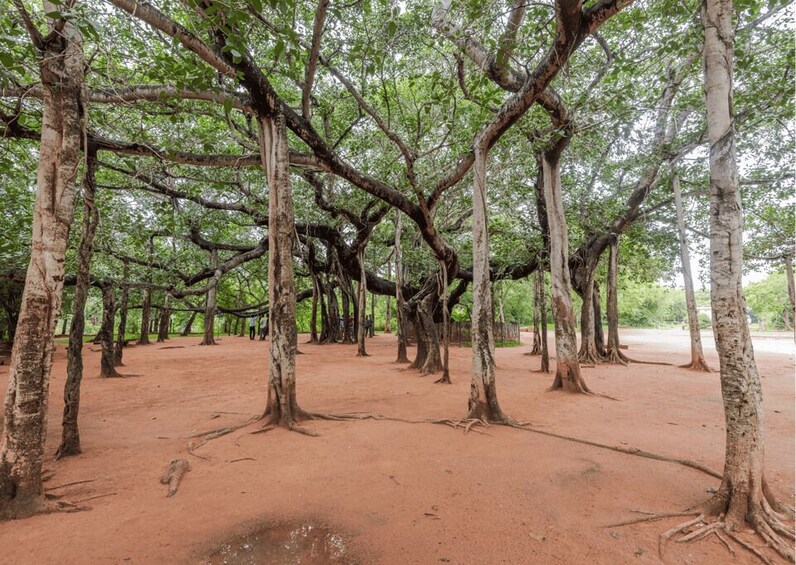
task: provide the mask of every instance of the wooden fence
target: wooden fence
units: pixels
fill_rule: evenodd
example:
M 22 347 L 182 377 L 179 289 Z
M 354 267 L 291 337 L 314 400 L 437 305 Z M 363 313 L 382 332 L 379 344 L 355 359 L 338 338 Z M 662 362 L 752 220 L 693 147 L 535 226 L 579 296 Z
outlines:
M 464 346 L 469 347 L 471 344 L 471 322 L 450 322 L 449 327 L 449 336 L 450 344 L 461 347 Z M 494 337 L 496 342 L 520 341 L 520 324 L 508 323 L 502 324 L 495 322 L 493 326 Z M 408 324 L 407 333 L 407 338 L 409 343 L 416 343 L 415 329 L 412 324 Z M 442 341 L 443 331 L 443 325 L 439 322 L 436 327 L 440 342 Z

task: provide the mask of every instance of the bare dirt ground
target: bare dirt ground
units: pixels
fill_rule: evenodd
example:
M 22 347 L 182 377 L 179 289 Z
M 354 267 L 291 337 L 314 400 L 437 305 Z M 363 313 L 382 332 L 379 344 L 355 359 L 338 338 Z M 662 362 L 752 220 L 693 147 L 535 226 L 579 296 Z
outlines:
M 491 426 L 484 435 L 438 425 L 377 421 L 306 423 L 320 438 L 279 430 L 253 435 L 257 423 L 212 441 L 188 455 L 189 435 L 244 422 L 264 409 L 267 371 L 266 342 L 224 336 L 217 347 L 198 347 L 195 336 L 126 350 L 124 372 L 138 375 L 128 379 L 99 379 L 97 346 L 88 345 L 80 421 L 84 455 L 56 462 L 52 456 L 58 444 L 66 352 L 58 346 L 51 389 L 46 468 L 56 472 L 48 488 L 88 479 L 95 480 L 54 490 L 72 501 L 88 500 L 91 511 L 41 516 L 0 525 L 0 562 L 12 564 L 150 564 L 199 563 L 225 540 L 260 523 L 320 524 L 341 537 L 351 562 L 393 564 L 658 563 L 658 535 L 681 519 L 622 527 L 605 526 L 639 516 L 631 510 L 674 512 L 703 502 L 719 481 L 702 472 L 673 463 L 650 460 L 516 429 Z M 590 388 L 620 400 L 546 392 L 553 375 L 535 373 L 540 360 L 527 356 L 529 335 L 523 334 L 524 346 L 498 350 L 498 392 L 504 412 L 541 430 L 698 461 L 721 471 L 724 451 L 724 424 L 718 377 L 660 365 L 601 366 L 583 369 Z M 355 346 L 310 346 L 301 335 L 298 363 L 298 400 L 305 410 L 336 413 L 367 412 L 412 419 L 464 417 L 469 387 L 470 350 L 451 348 L 452 385 L 446 387 L 395 364 L 394 336 L 381 335 L 368 341 L 369 358 L 355 358 Z M 757 358 L 764 387 L 767 475 L 776 492 L 794 504 L 794 364 L 792 340 L 779 354 L 760 345 Z M 685 332 L 625 331 L 628 354 L 638 359 L 678 363 L 687 362 Z M 665 562 L 696 564 L 759 562 L 738 546 L 735 560 L 715 537 L 693 544 L 669 543 Z M 192 466 L 175 496 L 168 499 L 159 478 L 174 458 L 187 458 Z M 0 367 L 0 386 L 4 392 L 8 367 Z M 707 361 L 717 368 L 716 353 L 710 350 Z

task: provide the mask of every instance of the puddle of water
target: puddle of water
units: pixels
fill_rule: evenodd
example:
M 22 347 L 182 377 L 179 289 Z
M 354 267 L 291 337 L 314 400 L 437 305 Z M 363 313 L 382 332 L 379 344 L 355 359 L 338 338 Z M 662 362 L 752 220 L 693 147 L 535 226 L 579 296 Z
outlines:
M 209 565 L 288 565 L 299 564 L 306 565 L 351 564 L 356 562 L 348 553 L 345 541 L 340 535 L 322 527 L 310 524 L 280 525 L 267 527 L 227 541 L 203 562 Z

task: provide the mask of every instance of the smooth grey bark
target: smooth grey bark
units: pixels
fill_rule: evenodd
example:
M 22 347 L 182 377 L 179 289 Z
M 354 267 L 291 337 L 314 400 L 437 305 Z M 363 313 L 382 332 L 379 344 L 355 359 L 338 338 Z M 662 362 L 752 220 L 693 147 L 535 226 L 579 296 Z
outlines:
M 85 308 L 88 295 L 90 276 L 90 265 L 93 248 L 93 241 L 99 221 L 99 213 L 94 201 L 96 186 L 95 178 L 97 165 L 96 158 L 96 147 L 89 146 L 86 157 L 86 167 L 82 186 L 83 210 L 81 237 L 77 252 L 77 270 L 73 301 L 73 312 L 67 349 L 67 376 L 64 387 L 64 406 L 62 420 L 62 440 L 56 451 L 56 459 L 81 453 L 78 419 L 80 402 L 80 389 L 83 372 L 83 362 L 82 353 L 85 328 Z
M 404 271 L 402 249 L 401 244 L 402 218 L 400 210 L 396 210 L 395 231 L 395 240 L 394 244 L 395 256 L 397 326 L 398 349 L 396 363 L 410 363 L 407 354 L 407 339 L 406 335 L 407 325 L 406 307 L 403 296 L 403 281 Z
M 113 286 L 106 282 L 102 287 L 103 318 L 99 334 L 101 346 L 100 373 L 100 377 L 122 377 L 115 369 L 114 356 L 114 334 L 113 330 L 116 308 L 116 304 Z
M 618 303 L 618 267 L 619 235 L 617 235 L 609 248 L 609 261 L 607 279 L 607 312 L 608 332 L 606 356 L 606 363 L 626 365 L 630 360 L 621 352 L 618 327 L 619 326 Z
M 64 274 L 64 264 L 69 231 L 74 215 L 76 194 L 75 179 L 79 165 L 84 128 L 84 60 L 80 33 L 69 21 L 48 18 L 51 33 L 44 37 L 30 24 L 29 32 L 36 43 L 41 82 L 44 93 L 42 105 L 42 130 L 37 171 L 37 187 L 33 215 L 32 243 L 30 260 L 10 362 L 4 409 L 4 425 L 0 439 L 0 519 L 21 518 L 55 509 L 53 504 L 45 500 L 42 478 L 42 470 L 47 422 L 48 396 L 54 346 L 55 327 L 60 313 Z M 61 7 L 44 1 L 44 13 L 61 12 Z
M 684 283 L 684 289 L 690 338 L 691 362 L 682 366 L 696 371 L 711 372 L 705 360 L 701 340 L 700 329 L 690 262 L 690 255 L 686 233 L 682 199 L 678 172 L 673 168 L 672 173 L 672 184 L 676 214 L 680 254 Z
M 269 186 L 269 258 L 268 271 L 269 283 L 270 367 L 268 399 L 265 413 L 269 423 L 289 429 L 295 429 L 299 418 L 306 415 L 298 406 L 296 398 L 296 382 L 295 361 L 297 346 L 296 297 L 292 256 L 295 236 L 293 203 L 291 190 L 287 134 L 284 115 L 280 113 L 273 116 L 258 118 L 258 129 L 261 155 Z
M 764 475 L 764 424 L 761 382 L 756 366 L 742 289 L 742 213 L 737 171 L 732 101 L 733 94 L 732 81 L 734 37 L 731 0 L 705 0 L 702 5 L 702 23 L 705 34 L 703 57 L 710 157 L 710 256 L 712 320 L 719 360 L 721 385 L 726 427 L 725 464 L 721 485 L 709 504 L 710 512 L 723 521 L 729 530 L 742 530 L 751 526 L 768 544 L 789 561 L 794 561 L 793 528 L 784 521 L 793 517 L 792 510 L 784 517 L 786 509 L 769 491 Z M 782 540 L 783 534 L 791 540 Z
M 206 305 L 204 315 L 203 338 L 199 345 L 216 345 L 214 333 L 215 323 L 216 303 L 217 281 L 209 290 L 206 296 Z M 210 253 L 211 268 L 218 269 L 218 251 L 213 248 Z M 220 274 L 216 270 L 216 275 Z
M 468 418 L 496 422 L 505 422 L 509 420 L 502 412 L 497 397 L 495 375 L 492 290 L 489 271 L 489 248 L 487 202 L 487 172 L 488 146 L 476 146 L 475 150 L 472 229 L 473 245 L 473 280 L 472 287 L 473 303 L 471 336 L 472 344 L 472 368 L 470 394 L 468 405 Z
M 565 218 L 561 187 L 560 170 L 560 156 L 570 139 L 564 136 L 542 155 L 543 186 L 549 232 L 550 254 L 551 289 L 553 312 L 555 322 L 556 374 L 551 390 L 562 389 L 569 392 L 586 393 L 590 392 L 581 374 L 578 356 L 574 311 L 571 296 L 571 287 L 569 267 L 567 222 Z

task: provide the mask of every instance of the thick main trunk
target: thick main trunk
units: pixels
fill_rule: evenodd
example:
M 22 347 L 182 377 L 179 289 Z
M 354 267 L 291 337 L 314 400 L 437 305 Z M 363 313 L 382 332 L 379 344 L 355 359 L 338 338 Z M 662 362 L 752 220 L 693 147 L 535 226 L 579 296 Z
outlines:
M 113 286 L 109 284 L 105 284 L 102 289 L 103 317 L 100 332 L 101 353 L 100 372 L 100 377 L 118 377 L 122 376 L 115 370 L 114 355 L 114 341 L 113 328 L 115 317 L 116 305 Z
M 301 414 L 296 401 L 295 357 L 297 348 L 296 299 L 292 253 L 294 242 L 294 215 L 290 181 L 289 158 L 285 120 L 282 113 L 269 118 L 260 117 L 259 124 L 260 151 L 269 186 L 269 262 L 268 266 L 269 288 L 269 311 L 271 338 L 269 351 L 270 369 L 268 400 L 266 412 L 270 417 L 270 422 L 291 429 Z
M 85 328 L 85 307 L 88 295 L 90 276 L 90 266 L 94 237 L 99 220 L 99 213 L 94 201 L 96 185 L 95 181 L 96 167 L 96 147 L 90 147 L 87 153 L 87 164 L 83 182 L 83 216 L 81 236 L 77 254 L 77 273 L 73 301 L 73 312 L 67 351 L 67 376 L 64 387 L 64 407 L 62 419 L 62 436 L 61 443 L 56 451 L 56 458 L 81 454 L 78 420 L 83 364 L 82 353 Z
M 690 255 L 687 241 L 679 176 L 675 170 L 672 170 L 672 180 L 681 262 L 683 275 L 687 314 L 691 345 L 691 362 L 684 367 L 697 371 L 711 372 L 705 360 L 702 347 L 699 323 L 690 262 Z
M 712 320 L 720 366 L 721 387 L 725 413 L 726 432 L 725 463 L 722 483 L 712 502 L 712 511 L 721 515 L 729 528 L 739 530 L 751 525 L 768 543 L 789 560 L 793 561 L 794 553 L 792 543 L 781 540 L 777 534 L 778 520 L 775 510 L 780 507 L 767 491 L 764 476 L 764 427 L 761 383 L 755 362 L 742 289 L 742 218 L 736 159 L 732 103 L 733 34 L 732 19 L 732 4 L 730 0 L 707 0 L 702 5 L 702 20 L 705 33 L 705 44 L 703 55 L 710 150 L 710 254 Z
M 492 292 L 489 269 L 489 249 L 486 175 L 488 152 L 487 147 L 476 147 L 474 170 L 472 233 L 473 239 L 473 280 L 472 287 L 473 303 L 471 336 L 472 344 L 472 370 L 469 402 L 468 403 L 468 418 L 475 418 L 493 422 L 507 421 L 498 403 L 495 378 L 495 353 L 494 349 Z
M 216 302 L 217 282 L 209 290 L 206 296 L 206 305 L 204 315 L 203 338 L 199 345 L 215 345 L 214 333 L 215 323 Z M 211 252 L 211 266 L 214 270 L 218 268 L 218 252 L 214 248 Z
M 37 189 L 33 214 L 32 247 L 16 334 L 11 355 L 4 409 L 4 425 L 0 442 L 0 519 L 21 518 L 47 509 L 42 482 L 42 469 L 46 431 L 49 386 L 56 323 L 60 313 L 66 251 L 69 230 L 74 214 L 76 189 L 74 182 L 80 158 L 80 149 L 84 128 L 83 83 L 84 63 L 81 38 L 76 28 L 67 20 L 61 32 L 48 34 L 45 39 L 39 61 L 43 92 L 41 140 L 37 173 Z M 44 12 L 60 12 L 59 6 L 44 2 Z
M 610 244 L 608 272 L 607 277 L 607 314 L 608 332 L 606 358 L 606 362 L 614 364 L 619 364 L 626 365 L 629 360 L 621 351 L 618 329 L 618 290 L 617 286 L 618 280 L 618 263 L 619 235 Z
M 552 151 L 545 152 L 542 157 L 543 183 L 549 229 L 550 251 L 551 290 L 555 327 L 556 361 L 556 375 L 551 389 L 561 389 L 571 392 L 590 392 L 581 374 L 578 358 L 574 310 L 572 305 L 570 275 L 568 264 L 568 235 L 561 190 L 559 154 L 566 145 L 566 140 L 562 140 Z

